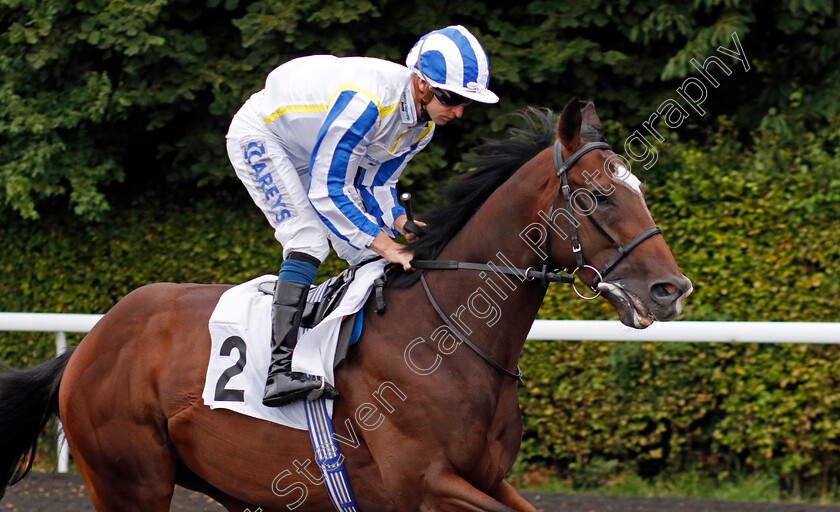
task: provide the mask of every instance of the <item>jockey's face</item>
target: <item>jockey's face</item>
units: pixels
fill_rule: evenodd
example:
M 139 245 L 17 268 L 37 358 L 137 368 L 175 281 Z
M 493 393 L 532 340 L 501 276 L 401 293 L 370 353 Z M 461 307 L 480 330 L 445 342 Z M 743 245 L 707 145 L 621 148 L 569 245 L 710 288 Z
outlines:
M 430 118 L 435 124 L 440 126 L 444 125 L 453 119 L 462 117 L 464 109 L 464 105 L 452 107 L 442 104 L 433 94 L 427 94 L 432 98 L 426 103 L 425 108 Z M 431 87 L 422 79 L 417 82 L 418 90 L 421 96 L 425 96 Z M 420 103 L 418 99 L 417 103 L 418 115 L 420 111 Z
M 434 96 L 431 101 L 426 105 L 426 109 L 433 122 L 437 125 L 441 126 L 453 119 L 462 117 L 464 110 L 464 106 L 448 107 L 440 103 Z

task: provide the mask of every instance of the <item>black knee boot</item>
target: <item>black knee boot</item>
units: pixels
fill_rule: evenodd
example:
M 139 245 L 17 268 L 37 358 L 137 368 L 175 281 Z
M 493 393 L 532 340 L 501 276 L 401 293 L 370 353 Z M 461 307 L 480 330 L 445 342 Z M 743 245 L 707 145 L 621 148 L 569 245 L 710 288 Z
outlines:
M 287 281 L 278 280 L 274 293 L 272 317 L 272 349 L 271 358 L 263 401 L 264 406 L 278 407 L 303 398 L 311 400 L 323 395 L 327 398 L 334 398 L 339 394 L 331 385 L 301 373 L 291 371 L 293 351 L 297 343 L 298 332 L 309 289 L 308 285 Z

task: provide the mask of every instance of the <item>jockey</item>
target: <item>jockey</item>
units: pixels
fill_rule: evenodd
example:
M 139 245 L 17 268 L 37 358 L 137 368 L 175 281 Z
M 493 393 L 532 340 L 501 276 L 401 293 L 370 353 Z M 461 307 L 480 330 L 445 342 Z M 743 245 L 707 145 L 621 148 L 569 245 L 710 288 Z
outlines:
M 435 128 L 463 115 L 464 106 L 472 102 L 495 103 L 499 98 L 488 89 L 489 69 L 487 56 L 477 39 L 464 26 L 451 26 L 425 34 L 408 53 L 405 66 L 373 58 L 320 55 L 297 58 L 277 67 L 268 75 L 264 89 L 252 95 L 234 117 L 226 137 L 228 155 L 237 175 L 269 222 L 283 249 L 283 259 L 274 293 L 272 320 L 272 356 L 263 403 L 274 408 L 304 397 L 313 399 L 320 395 L 321 381 L 291 370 L 292 355 L 306 298 L 318 267 L 328 254 L 331 242 L 339 257 L 354 265 L 378 255 L 409 270 L 412 255 L 391 238 L 405 234 L 406 213 L 397 201 L 396 184 L 407 162 L 430 142 Z M 338 391 L 326 384 L 325 397 L 334 398 Z

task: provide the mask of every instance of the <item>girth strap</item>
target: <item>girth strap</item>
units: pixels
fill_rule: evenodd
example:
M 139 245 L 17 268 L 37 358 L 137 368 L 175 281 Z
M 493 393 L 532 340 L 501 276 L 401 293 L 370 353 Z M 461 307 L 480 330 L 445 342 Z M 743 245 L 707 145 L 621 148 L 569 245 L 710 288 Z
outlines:
M 317 463 L 322 473 L 326 489 L 336 511 L 343 512 L 359 512 L 344 465 L 344 457 L 340 452 L 330 416 L 327 410 L 326 399 L 320 398 L 312 401 L 303 401 L 311 440 Z
M 494 368 L 508 376 L 521 381 L 523 376 L 521 370 L 517 365 L 517 373 L 511 372 L 494 361 L 485 353 L 468 339 L 465 335 L 460 332 L 442 310 L 432 295 L 425 278 L 425 275 L 421 273 L 420 278 L 428 299 L 439 316 L 443 320 L 446 325 L 460 340 Z

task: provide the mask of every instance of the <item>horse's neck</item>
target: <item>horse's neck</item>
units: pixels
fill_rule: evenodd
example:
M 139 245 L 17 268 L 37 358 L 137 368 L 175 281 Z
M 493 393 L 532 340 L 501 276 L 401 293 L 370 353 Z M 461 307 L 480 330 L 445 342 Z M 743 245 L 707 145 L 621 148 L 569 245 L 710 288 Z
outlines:
M 545 167 L 551 164 L 550 152 L 544 152 L 521 168 L 489 197 L 440 255 L 440 259 L 451 259 L 480 263 L 491 263 L 499 267 L 540 268 L 543 262 L 538 253 L 519 236 L 534 221 L 543 225 L 538 211 L 548 209 L 557 189 Z M 546 289 L 537 283 L 491 271 L 481 272 L 463 270 L 456 277 L 448 272 L 430 272 L 430 279 L 436 278 L 438 287 L 444 288 L 448 306 L 464 312 L 461 316 L 472 319 L 470 339 L 508 368 L 515 368 L 526 337 L 542 303 Z

